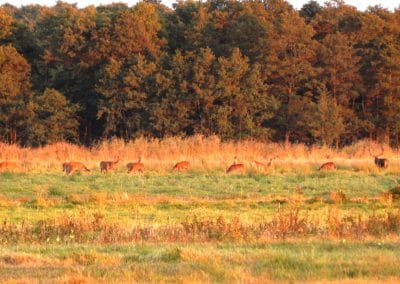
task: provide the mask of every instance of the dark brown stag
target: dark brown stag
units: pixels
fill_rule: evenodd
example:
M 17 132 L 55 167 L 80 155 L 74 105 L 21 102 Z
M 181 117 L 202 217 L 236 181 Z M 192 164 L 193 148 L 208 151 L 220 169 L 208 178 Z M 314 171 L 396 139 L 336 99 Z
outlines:
M 378 154 L 373 154 L 371 151 L 371 145 L 369 148 L 369 152 L 372 157 L 374 157 L 374 161 L 375 165 L 379 168 L 387 168 L 388 166 L 388 160 L 385 158 L 379 158 L 379 156 L 383 155 L 384 151 L 383 145 L 381 145 L 381 152 Z
M 101 173 L 107 173 L 109 171 L 114 170 L 117 166 L 119 162 L 119 156 L 113 161 L 101 161 L 100 163 L 100 167 Z

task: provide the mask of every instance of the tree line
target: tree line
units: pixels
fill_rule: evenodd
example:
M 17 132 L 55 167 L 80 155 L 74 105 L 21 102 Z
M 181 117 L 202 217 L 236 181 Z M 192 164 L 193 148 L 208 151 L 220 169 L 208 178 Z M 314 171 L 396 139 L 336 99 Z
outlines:
M 329 1 L 323 6 L 311 0 L 298 11 L 284 0 L 235 0 L 181 1 L 170 8 L 155 0 L 147 0 L 130 7 L 124 4 L 79 8 L 74 4 L 59 2 L 53 7 L 30 5 L 18 8 L 7 4 L 0 6 L 0 141 L 28 146 L 38 146 L 61 141 L 91 145 L 102 139 L 116 137 L 129 140 L 139 136 L 159 138 L 176 135 L 217 135 L 224 139 L 242 139 L 253 138 L 258 140 L 343 146 L 368 137 L 377 137 L 387 143 L 398 146 L 400 130 L 400 10 L 389 11 L 379 6 L 370 7 L 364 12 L 339 0 Z

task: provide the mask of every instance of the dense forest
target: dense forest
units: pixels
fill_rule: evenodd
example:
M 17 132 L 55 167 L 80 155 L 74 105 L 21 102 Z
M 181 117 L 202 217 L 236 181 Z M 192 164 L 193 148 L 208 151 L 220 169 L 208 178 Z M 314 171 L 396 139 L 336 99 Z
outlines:
M 38 146 L 61 141 L 90 145 L 100 140 L 116 137 L 128 140 L 141 136 L 148 137 L 184 136 L 196 134 L 217 135 L 223 139 L 244 139 L 253 138 L 257 140 L 343 146 L 364 138 L 372 137 L 393 145 L 399 145 L 400 127 L 400 10 L 389 11 L 377 5 L 362 12 L 340 0 L 328 1 L 323 7 L 315 1 L 308 2 L 299 11 L 283 0 L 244 1 L 226 0 L 191 1 L 179 2 L 170 8 L 155 0 L 147 0 L 130 7 L 124 4 L 79 8 L 75 5 L 59 2 L 53 7 L 34 5 L 15 7 L 8 4 L 0 6 L 0 141 L 28 146 Z

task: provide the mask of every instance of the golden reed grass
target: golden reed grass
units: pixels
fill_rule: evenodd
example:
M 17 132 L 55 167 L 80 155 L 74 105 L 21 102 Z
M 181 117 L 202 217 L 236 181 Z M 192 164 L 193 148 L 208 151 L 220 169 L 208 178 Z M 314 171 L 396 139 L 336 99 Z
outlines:
M 302 144 L 295 144 L 288 146 L 276 143 L 265 143 L 253 140 L 246 140 L 238 142 L 231 141 L 227 142 L 221 141 L 217 136 L 205 137 L 199 135 L 186 138 L 176 137 L 161 139 L 150 139 L 140 138 L 126 143 L 121 140 L 116 139 L 109 141 L 104 141 L 90 148 L 66 143 L 58 143 L 37 148 L 22 148 L 15 145 L 0 143 L 0 161 L 13 161 L 18 162 L 28 171 L 39 171 L 60 170 L 62 162 L 69 161 L 78 161 L 83 163 L 91 169 L 99 168 L 99 162 L 103 160 L 112 160 L 119 156 L 121 160 L 118 168 L 122 168 L 129 162 L 135 162 L 141 157 L 146 169 L 162 172 L 170 171 L 177 162 L 185 160 L 189 161 L 192 168 L 198 170 L 213 170 L 218 169 L 225 170 L 233 161 L 236 156 L 239 163 L 244 163 L 249 168 L 252 161 L 268 162 L 270 158 L 275 157 L 272 168 L 278 168 L 289 170 L 301 166 L 302 172 L 313 171 L 326 161 L 333 161 L 341 168 L 366 169 L 375 169 L 373 158 L 369 155 L 369 141 L 360 141 L 356 144 L 339 149 L 335 149 L 324 146 L 309 146 Z M 399 158 L 400 150 L 385 146 L 384 157 L 389 159 L 389 169 L 400 169 Z

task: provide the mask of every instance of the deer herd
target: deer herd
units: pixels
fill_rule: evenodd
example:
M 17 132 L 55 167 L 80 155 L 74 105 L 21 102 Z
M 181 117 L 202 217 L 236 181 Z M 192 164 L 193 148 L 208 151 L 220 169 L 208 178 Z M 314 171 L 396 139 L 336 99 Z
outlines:
M 91 172 L 82 162 L 71 161 L 62 163 L 62 170 L 65 174 L 70 175 L 79 172 L 84 172 L 82 171 Z M 106 173 L 115 170 L 120 162 L 120 158 L 118 157 L 113 161 L 101 161 L 99 165 L 101 173 Z M 126 164 L 127 174 L 135 173 L 143 173 L 144 169 L 144 165 L 139 157 L 138 161 Z M 381 152 L 378 154 L 371 153 L 371 148 L 369 148 L 369 153 L 374 159 L 374 164 L 379 168 L 388 168 L 388 160 L 385 158 L 378 158 L 383 154 L 384 150 L 381 146 Z M 0 162 L 0 172 L 7 171 L 22 170 L 22 166 L 15 162 L 9 161 Z M 272 166 L 272 161 L 277 157 L 273 157 L 266 163 L 264 163 L 254 160 L 249 165 L 259 171 L 265 171 Z M 235 157 L 232 165 L 227 168 L 226 173 L 239 173 L 245 171 L 245 164 L 237 162 L 237 157 Z M 190 161 L 179 161 L 172 167 L 172 171 L 190 170 Z M 335 170 L 336 166 L 334 162 L 326 162 L 319 167 L 319 171 Z

